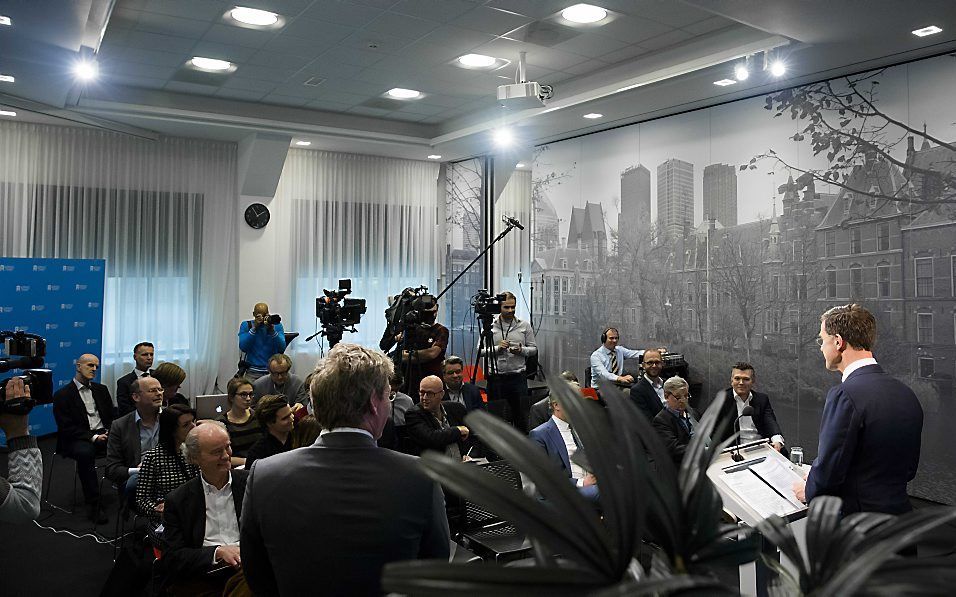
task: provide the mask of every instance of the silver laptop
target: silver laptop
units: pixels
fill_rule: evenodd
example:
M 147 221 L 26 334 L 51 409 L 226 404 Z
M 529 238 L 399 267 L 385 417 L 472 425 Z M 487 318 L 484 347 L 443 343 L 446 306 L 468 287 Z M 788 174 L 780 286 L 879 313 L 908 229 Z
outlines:
M 213 394 L 209 395 L 199 395 L 195 397 L 195 406 L 198 419 L 216 419 L 223 414 L 229 409 L 227 397 L 227 394 Z

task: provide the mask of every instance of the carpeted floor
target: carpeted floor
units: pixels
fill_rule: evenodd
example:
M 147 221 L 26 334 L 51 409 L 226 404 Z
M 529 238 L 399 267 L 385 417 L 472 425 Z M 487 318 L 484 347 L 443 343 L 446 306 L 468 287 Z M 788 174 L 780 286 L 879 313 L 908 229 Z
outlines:
M 56 438 L 48 437 L 39 441 L 43 455 L 45 475 L 49 472 L 51 459 L 55 459 L 52 486 L 48 498 L 57 508 L 44 503 L 38 522 L 18 525 L 0 524 L 0 594 L 4 597 L 36 597 L 50 595 L 69 595 L 73 597 L 99 596 L 110 578 L 108 594 L 131 596 L 145 593 L 145 584 L 148 580 L 149 554 L 127 542 L 129 548 L 114 571 L 112 539 L 115 531 L 118 502 L 115 492 L 107 481 L 102 487 L 106 499 L 105 510 L 110 522 L 97 528 L 94 536 L 92 523 L 86 519 L 80 488 L 76 486 L 77 512 L 72 515 L 59 508 L 69 509 L 73 488 L 73 461 L 52 457 Z M 953 555 L 956 548 L 956 525 L 952 525 L 918 546 L 919 556 Z M 918 508 L 938 505 L 913 497 L 914 506 Z M 0 456 L 0 473 L 6 475 L 6 456 Z M 471 555 L 463 552 L 459 558 L 463 560 Z

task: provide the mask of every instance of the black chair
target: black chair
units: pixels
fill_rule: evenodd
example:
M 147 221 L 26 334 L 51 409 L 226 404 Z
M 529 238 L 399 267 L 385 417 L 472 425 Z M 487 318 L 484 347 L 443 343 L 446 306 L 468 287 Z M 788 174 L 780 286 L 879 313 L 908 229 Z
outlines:
M 483 560 L 502 563 L 526 558 L 531 554 L 532 546 L 526 535 L 516 529 L 512 523 L 464 498 L 464 518 L 459 539 L 461 546 L 475 554 Z M 501 460 L 483 465 L 475 465 L 485 472 L 505 480 L 518 492 L 522 492 L 520 474 L 506 461 Z
M 76 498 L 76 491 L 78 479 L 78 475 L 76 461 L 60 454 L 54 450 L 51 460 L 50 465 L 47 470 L 47 476 L 42 501 L 52 507 L 71 514 L 75 514 Z M 49 501 L 49 496 L 53 482 L 57 456 L 72 463 L 73 471 L 73 490 L 71 496 L 71 502 L 68 510 Z M 105 470 L 106 455 L 96 457 L 94 467 L 98 475 Z M 99 478 L 99 491 L 102 496 L 103 483 L 106 481 L 105 475 Z M 96 525 L 94 522 L 93 528 L 95 531 Z

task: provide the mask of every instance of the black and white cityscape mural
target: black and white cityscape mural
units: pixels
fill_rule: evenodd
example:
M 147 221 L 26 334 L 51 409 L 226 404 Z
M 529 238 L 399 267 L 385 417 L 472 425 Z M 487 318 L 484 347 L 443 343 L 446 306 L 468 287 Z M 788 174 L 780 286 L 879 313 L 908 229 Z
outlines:
M 834 305 L 857 301 L 874 312 L 880 325 L 875 357 L 889 372 L 908 383 L 919 396 L 925 415 L 920 472 L 910 487 L 911 494 L 949 504 L 956 504 L 956 453 L 947 437 L 956 423 L 956 127 L 956 57 L 950 55 L 824 82 L 538 147 L 533 168 L 533 312 L 542 363 L 550 372 L 571 369 L 581 376 L 605 326 L 618 327 L 624 347 L 639 348 L 662 346 L 686 356 L 696 392 L 692 402 L 705 405 L 718 390 L 728 387 L 732 364 L 743 359 L 755 365 L 757 388 L 769 394 L 789 446 L 803 446 L 808 458 L 815 456 L 822 405 L 828 388 L 839 381 L 838 374 L 825 371 L 816 342 L 820 313 Z

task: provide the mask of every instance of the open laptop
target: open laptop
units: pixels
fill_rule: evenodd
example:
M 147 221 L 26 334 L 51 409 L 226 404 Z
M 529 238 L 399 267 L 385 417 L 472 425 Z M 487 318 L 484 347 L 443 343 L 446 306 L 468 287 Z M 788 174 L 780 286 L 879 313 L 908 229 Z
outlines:
M 226 412 L 229 408 L 227 398 L 227 394 L 213 394 L 209 395 L 199 395 L 195 397 L 195 405 L 198 419 L 215 419 Z

